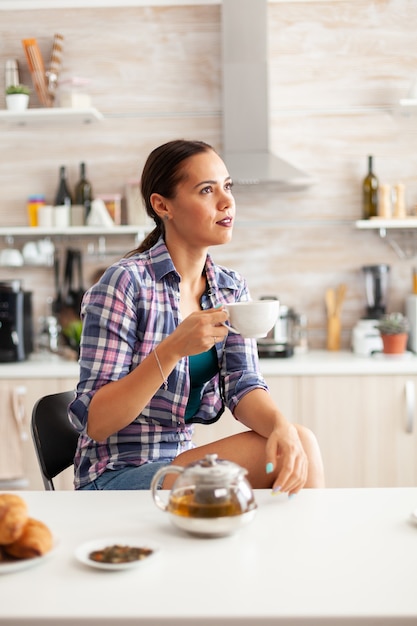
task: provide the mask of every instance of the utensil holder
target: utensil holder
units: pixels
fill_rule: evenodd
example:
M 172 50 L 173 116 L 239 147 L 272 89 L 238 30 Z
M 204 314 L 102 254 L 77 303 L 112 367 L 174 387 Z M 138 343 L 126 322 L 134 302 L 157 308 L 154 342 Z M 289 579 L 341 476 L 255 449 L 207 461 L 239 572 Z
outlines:
M 328 317 L 327 324 L 327 350 L 332 351 L 336 351 L 340 350 L 341 325 L 340 318 L 336 315 L 332 315 Z

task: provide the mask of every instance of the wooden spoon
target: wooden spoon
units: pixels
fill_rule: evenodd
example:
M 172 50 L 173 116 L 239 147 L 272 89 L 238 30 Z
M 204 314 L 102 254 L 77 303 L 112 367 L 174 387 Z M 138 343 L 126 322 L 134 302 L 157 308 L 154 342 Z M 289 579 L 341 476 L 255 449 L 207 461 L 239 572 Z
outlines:
M 336 298 L 335 315 L 340 316 L 341 311 L 345 298 L 347 289 L 347 285 L 342 283 L 338 286 Z
M 332 288 L 328 288 L 325 293 L 325 299 L 328 317 L 332 317 L 335 313 L 336 307 L 336 303 L 335 292 Z

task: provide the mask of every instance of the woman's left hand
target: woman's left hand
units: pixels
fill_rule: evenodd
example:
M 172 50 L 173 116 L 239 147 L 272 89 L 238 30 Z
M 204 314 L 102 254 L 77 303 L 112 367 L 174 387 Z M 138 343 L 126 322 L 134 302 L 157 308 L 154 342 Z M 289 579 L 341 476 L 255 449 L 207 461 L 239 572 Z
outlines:
M 273 485 L 273 490 L 293 494 L 298 492 L 303 487 L 306 482 L 308 474 L 308 460 L 299 437 L 296 427 L 290 423 L 284 423 L 274 429 L 267 440 L 266 449 L 266 459 L 267 467 L 273 470 L 278 467 L 278 472 Z

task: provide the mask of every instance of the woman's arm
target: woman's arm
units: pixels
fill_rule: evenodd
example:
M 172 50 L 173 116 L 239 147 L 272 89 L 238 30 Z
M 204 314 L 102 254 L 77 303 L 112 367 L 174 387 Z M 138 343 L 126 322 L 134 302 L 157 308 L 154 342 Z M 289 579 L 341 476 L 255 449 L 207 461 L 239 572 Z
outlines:
M 215 335 L 218 342 L 227 334 L 227 329 L 220 324 L 227 319 L 227 312 L 220 310 L 211 309 L 194 313 L 185 319 L 171 334 L 158 344 L 155 356 L 155 349 L 132 371 L 118 380 L 109 382 L 98 389 L 91 400 L 88 413 L 87 434 L 93 439 L 99 441 L 106 438 L 130 424 L 141 412 L 175 367 L 180 358 L 209 350 L 213 345 Z

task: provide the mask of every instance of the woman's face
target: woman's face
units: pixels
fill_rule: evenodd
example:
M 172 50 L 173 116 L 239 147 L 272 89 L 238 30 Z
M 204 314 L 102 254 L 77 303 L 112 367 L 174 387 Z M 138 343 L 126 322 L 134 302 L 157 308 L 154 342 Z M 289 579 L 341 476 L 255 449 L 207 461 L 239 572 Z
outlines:
M 232 193 L 232 182 L 224 162 L 216 153 L 210 150 L 193 156 L 184 161 L 182 168 L 183 180 L 177 185 L 176 194 L 173 199 L 165 199 L 168 218 L 165 222 L 167 241 L 173 236 L 194 247 L 206 247 L 226 243 L 231 240 L 235 211 L 235 202 Z

